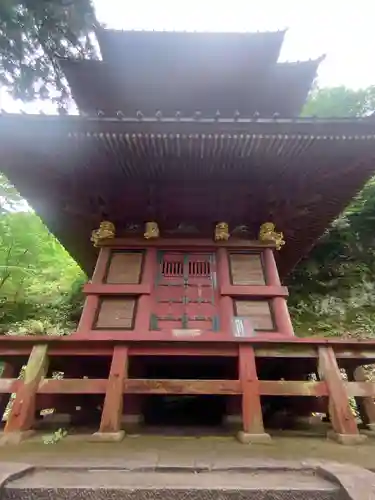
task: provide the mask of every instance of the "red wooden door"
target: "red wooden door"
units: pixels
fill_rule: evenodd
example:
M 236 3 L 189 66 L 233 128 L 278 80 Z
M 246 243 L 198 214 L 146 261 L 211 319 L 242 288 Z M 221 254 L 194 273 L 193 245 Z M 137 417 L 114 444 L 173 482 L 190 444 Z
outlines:
M 153 295 L 154 310 L 151 319 L 151 330 L 184 330 L 189 329 L 219 331 L 219 325 L 217 303 L 218 303 L 216 277 L 216 268 L 214 255 L 207 253 L 193 253 L 159 252 L 158 259 L 158 267 Z

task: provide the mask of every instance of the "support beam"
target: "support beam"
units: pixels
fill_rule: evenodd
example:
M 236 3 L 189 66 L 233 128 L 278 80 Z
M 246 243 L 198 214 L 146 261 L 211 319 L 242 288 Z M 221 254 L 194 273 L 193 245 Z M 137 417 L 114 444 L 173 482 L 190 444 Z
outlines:
M 216 380 L 162 379 L 127 379 L 124 383 L 124 392 L 131 394 L 160 394 L 164 395 L 168 394 L 183 395 L 207 395 L 211 394 L 224 395 L 236 395 L 242 393 L 240 382 L 236 380 Z
M 259 393 L 264 396 L 297 396 L 295 397 L 304 396 L 313 396 L 317 397 L 328 396 L 327 387 L 325 382 L 315 382 L 303 380 L 299 381 L 268 381 L 262 380 L 258 382 L 259 386 Z
M 24 379 L 22 380 L 16 393 L 16 397 L 13 403 L 11 411 L 4 429 L 5 433 L 29 433 L 34 423 L 36 404 L 36 396 L 39 384 L 42 378 L 46 375 L 48 367 L 47 345 L 35 345 L 32 350 L 25 369 Z
M 329 396 L 328 410 L 334 433 L 330 433 L 330 436 L 342 444 L 356 444 L 364 440 L 365 436 L 360 435 L 358 429 L 353 413 L 349 404 L 349 399 L 337 362 L 334 352 L 332 347 L 319 347 L 318 371 L 320 379 L 326 382 Z
M 108 383 L 108 379 L 94 379 L 76 378 L 54 379 L 50 379 L 44 378 L 41 382 L 38 388 L 38 393 L 46 395 L 57 394 L 63 395 L 70 394 L 68 395 L 77 394 L 106 394 Z
M 201 252 L 203 247 L 205 251 L 214 251 L 219 248 L 232 248 L 238 250 L 257 250 L 267 248 L 275 248 L 275 244 L 271 242 L 262 242 L 258 240 L 252 240 L 240 239 L 242 240 L 230 239 L 227 241 L 220 241 L 214 242 L 209 238 L 166 238 L 152 239 L 146 240 L 141 237 L 127 237 L 123 238 L 117 238 L 100 241 L 101 248 L 108 247 L 125 249 L 132 248 L 147 248 L 151 247 L 160 248 L 167 250 L 178 248 L 184 251 L 192 251 L 196 249 Z
M 83 291 L 88 295 L 106 295 L 137 296 L 141 296 L 144 294 L 150 294 L 151 290 L 151 284 L 91 284 L 89 283 L 84 286 Z
M 249 345 L 239 345 L 239 376 L 242 388 L 242 420 L 243 430 L 238 433 L 238 440 L 244 444 L 270 441 L 270 436 L 265 433 L 264 429 L 262 411 L 259 392 L 259 386 L 257 374 L 255 356 L 253 347 Z
M 102 440 L 119 441 L 124 437 L 124 433 L 121 429 L 121 422 L 123 407 L 123 393 L 124 381 L 127 376 L 128 370 L 128 348 L 123 346 L 116 346 L 114 349 L 107 388 L 104 403 L 99 432 L 92 437 L 97 440 Z
M 366 425 L 370 429 L 375 431 L 375 407 L 374 396 L 356 396 L 355 398 L 360 416 L 364 425 Z M 357 367 L 351 367 L 347 370 L 348 380 L 357 382 L 364 383 L 368 382 L 368 378 L 364 369 L 362 365 Z
M 220 295 L 228 295 L 233 297 L 260 298 L 269 298 L 280 297 L 285 299 L 289 294 L 287 288 L 283 286 L 265 285 L 228 285 L 220 287 Z

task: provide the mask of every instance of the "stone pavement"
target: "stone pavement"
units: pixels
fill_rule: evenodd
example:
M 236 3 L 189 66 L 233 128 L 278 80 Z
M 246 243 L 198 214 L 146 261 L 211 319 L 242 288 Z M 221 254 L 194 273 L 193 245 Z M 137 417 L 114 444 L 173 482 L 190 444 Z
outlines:
M 148 468 L 163 467 L 225 468 L 252 467 L 261 461 L 271 462 L 276 461 L 297 461 L 304 462 L 308 460 L 351 463 L 375 470 L 375 442 L 371 438 L 364 444 L 356 446 L 344 446 L 323 438 L 295 437 L 286 437 L 274 436 L 271 444 L 243 445 L 230 437 L 203 437 L 199 438 L 183 437 L 139 436 L 127 437 L 120 443 L 95 443 L 81 442 L 79 436 L 70 436 L 56 444 L 46 445 L 38 441 L 25 442 L 17 446 L 0 447 L 0 461 L 24 462 L 41 466 L 72 464 L 77 465 L 84 463 L 90 466 L 99 466 L 103 464 L 113 467 L 144 467 Z
M 32 500 L 81 498 L 111 500 L 118 499 L 137 500 L 146 498 L 150 500 L 169 499 L 214 500 L 219 496 L 221 500 L 242 500 L 249 497 L 261 500 L 265 498 L 319 500 L 351 499 L 360 500 L 375 500 L 375 474 L 365 469 L 375 469 L 374 441 L 370 438 L 367 443 L 354 447 L 340 445 L 323 438 L 274 436 L 270 445 L 241 445 L 231 437 L 193 437 L 129 436 L 119 443 L 90 443 L 82 440 L 82 436 L 72 435 L 55 444 L 43 445 L 39 436 L 17 446 L 5 446 L 0 449 L 0 500 Z

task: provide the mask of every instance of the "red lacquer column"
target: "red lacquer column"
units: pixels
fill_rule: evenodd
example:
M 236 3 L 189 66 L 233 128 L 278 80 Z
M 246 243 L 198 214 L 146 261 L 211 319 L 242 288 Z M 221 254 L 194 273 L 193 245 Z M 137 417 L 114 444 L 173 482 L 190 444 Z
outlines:
M 89 294 L 86 298 L 83 310 L 77 329 L 77 334 L 83 334 L 91 330 L 94 322 L 95 315 L 99 306 L 99 296 L 94 294 Z M 104 281 L 107 268 L 109 261 L 111 249 L 109 248 L 101 248 L 99 254 L 91 282 L 93 284 L 102 284 Z
M 275 318 L 277 331 L 282 334 L 289 336 L 294 336 L 294 332 L 287 304 L 286 299 L 282 297 L 273 297 L 272 302 L 273 311 Z M 266 248 L 263 254 L 266 273 L 267 285 L 276 286 L 281 286 L 280 280 L 277 267 L 274 256 L 273 250 L 270 248 Z
M 270 440 L 270 436 L 265 433 L 264 429 L 262 411 L 259 390 L 258 377 L 256 367 L 254 348 L 250 345 L 241 344 L 239 347 L 239 378 L 241 383 L 243 395 L 242 396 L 242 423 L 243 429 L 238 434 L 238 438 L 242 443 L 261 442 L 266 442 Z
M 13 362 L 13 363 L 9 361 L 5 361 L 2 373 L 1 372 L 0 378 L 7 379 L 17 379 L 20 372 L 21 367 L 17 364 Z M 4 413 L 6 409 L 11 395 L 3 393 L 4 394 L 0 394 L 0 416 L 2 420 Z
M 229 336 L 231 336 L 232 329 L 233 307 L 233 301 L 231 297 L 226 295 L 220 297 L 220 331 L 225 332 Z M 219 248 L 217 252 L 217 266 L 218 284 L 219 288 L 231 286 L 230 285 L 229 263 L 228 260 L 227 249 L 223 248 Z
M 142 334 L 147 333 L 150 328 L 151 302 L 151 298 L 150 294 L 144 294 L 139 297 L 137 307 L 135 326 L 135 331 Z M 142 274 L 141 284 L 152 286 L 153 283 L 157 261 L 156 256 L 156 248 L 151 248 L 146 251 L 144 266 Z
M 123 391 L 125 378 L 128 378 L 128 348 L 124 346 L 115 346 L 112 359 L 111 366 L 105 398 L 103 408 L 100 426 L 99 430 L 99 434 L 105 433 L 118 434 L 118 438 L 121 439 L 124 433 L 121 429 L 121 424 L 123 409 Z

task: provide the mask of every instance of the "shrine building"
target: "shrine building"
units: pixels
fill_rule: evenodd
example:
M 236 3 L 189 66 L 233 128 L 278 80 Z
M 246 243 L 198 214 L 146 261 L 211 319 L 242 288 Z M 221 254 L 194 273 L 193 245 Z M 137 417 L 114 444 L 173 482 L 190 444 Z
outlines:
M 375 118 L 332 118 L 300 117 L 322 59 L 294 62 L 278 62 L 285 32 L 247 33 L 199 33 L 97 30 L 101 56 L 99 60 L 59 60 L 80 113 L 51 116 L 0 113 L 1 169 L 90 278 L 84 289 L 86 300 L 78 327 L 68 336 L 0 336 L 0 359 L 6 363 L 0 383 L 2 413 L 12 392 L 16 396 L 2 435 L 11 439 L 26 439 L 38 426 L 40 409 L 52 408 L 93 429 L 89 439 L 121 440 L 128 428 L 153 429 L 162 434 L 167 428 L 211 429 L 236 434 L 242 443 L 268 441 L 276 425 L 274 415 L 284 415 L 285 426 L 296 428 L 317 412 L 326 416 L 328 435 L 342 443 L 358 443 L 367 438 L 361 429 L 375 427 L 374 383 L 366 381 L 362 365 L 375 363 L 375 342 L 298 336 L 290 317 L 284 280 L 375 172 Z M 359 427 L 348 402 L 355 396 L 362 420 Z M 26 366 L 24 379 L 16 379 L 22 365 Z M 56 370 L 65 373 L 62 379 L 51 378 Z M 340 370 L 345 370 L 349 378 L 343 380 Z

